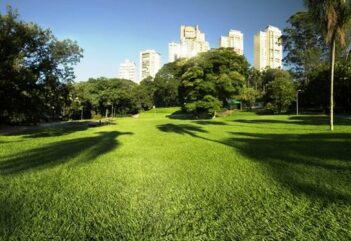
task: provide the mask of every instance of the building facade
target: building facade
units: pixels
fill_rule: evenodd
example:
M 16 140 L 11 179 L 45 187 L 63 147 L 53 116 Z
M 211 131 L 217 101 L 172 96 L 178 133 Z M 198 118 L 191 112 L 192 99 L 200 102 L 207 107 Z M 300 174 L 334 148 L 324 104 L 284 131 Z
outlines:
M 133 62 L 127 59 L 122 63 L 120 64 L 118 74 L 118 78 L 131 80 L 135 82 L 136 82 L 137 78 L 136 73 L 137 75 L 136 68 L 136 64 Z
M 267 67 L 272 68 L 282 68 L 283 49 L 281 39 L 282 34 L 281 30 L 276 27 L 268 26 L 265 31 L 261 31 L 255 34 L 254 39 L 254 66 L 256 69 L 261 71 Z
M 161 67 L 161 55 L 157 52 L 154 50 L 147 50 L 140 53 L 140 80 L 142 80 L 150 76 L 154 78 L 156 74 L 159 70 Z
M 218 44 L 220 48 L 233 48 L 233 49 L 237 54 L 242 55 L 244 54 L 244 48 L 243 33 L 239 31 L 235 30 L 230 30 L 228 34 L 228 36 L 221 36 Z
M 169 62 L 172 62 L 179 58 L 190 58 L 195 56 L 199 53 L 208 51 L 210 48 L 209 42 L 205 41 L 205 34 L 201 32 L 198 25 L 192 26 L 181 25 L 180 30 L 180 43 L 175 43 L 173 42 L 169 44 Z
M 173 62 L 178 59 L 180 58 L 180 45 L 179 43 L 171 42 L 170 44 L 169 42 L 168 51 L 169 53 L 168 58 L 168 62 Z

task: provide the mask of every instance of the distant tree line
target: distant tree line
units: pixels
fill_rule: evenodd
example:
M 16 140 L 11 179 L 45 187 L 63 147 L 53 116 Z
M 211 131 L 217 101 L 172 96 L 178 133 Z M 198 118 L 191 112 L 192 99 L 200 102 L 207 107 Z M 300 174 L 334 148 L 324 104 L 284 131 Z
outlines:
M 144 84 L 138 85 L 132 81 L 123 79 L 109 79 L 102 77 L 95 79 L 91 78 L 86 82 L 79 82 L 72 85 L 70 93 L 71 103 L 70 108 L 67 110 L 68 118 L 77 119 L 82 118 L 98 118 L 112 116 L 131 114 L 136 114 L 141 110 L 151 108 L 153 104 L 149 99 Z M 143 83 L 147 83 L 146 79 Z
M 130 80 L 104 78 L 92 79 L 72 85 L 71 98 L 74 102 L 68 112 L 71 118 L 85 118 L 133 114 L 150 109 L 154 106 L 161 107 L 181 106 L 183 111 L 199 117 L 212 117 L 218 111 L 224 109 L 239 108 L 238 104 L 233 105 L 233 101 L 242 101 L 246 107 L 251 108 L 257 102 L 261 102 L 269 111 L 281 113 L 288 110 L 290 104 L 294 101 L 296 92 L 295 84 L 289 72 L 277 69 L 268 69 L 262 73 L 250 67 L 244 56 L 236 54 L 231 48 L 222 48 L 208 51 L 188 60 L 182 59 L 164 65 L 154 78 L 149 77 L 136 84 Z

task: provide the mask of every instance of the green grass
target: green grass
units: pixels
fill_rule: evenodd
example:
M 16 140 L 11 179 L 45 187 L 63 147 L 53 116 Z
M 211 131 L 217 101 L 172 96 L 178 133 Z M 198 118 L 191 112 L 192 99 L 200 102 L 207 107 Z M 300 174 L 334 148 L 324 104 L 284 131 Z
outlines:
M 88 127 L 86 123 L 70 123 L 51 128 L 39 129 L 0 137 L 0 240 L 205 240 L 351 240 L 351 120 L 346 118 L 336 120 L 336 132 L 328 132 L 327 117 L 315 116 L 257 115 L 253 113 L 234 113 L 229 117 L 212 120 L 183 120 L 166 118 L 174 109 L 158 109 L 141 114 L 140 118 L 124 118 L 115 120 L 115 124 L 101 127 Z

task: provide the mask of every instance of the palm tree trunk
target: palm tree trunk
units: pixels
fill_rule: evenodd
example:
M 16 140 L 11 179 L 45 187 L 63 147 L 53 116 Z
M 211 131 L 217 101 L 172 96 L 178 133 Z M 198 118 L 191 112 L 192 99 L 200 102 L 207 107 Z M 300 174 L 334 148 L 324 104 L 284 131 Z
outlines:
M 331 52 L 330 71 L 331 74 L 330 79 L 330 130 L 333 131 L 334 129 L 334 76 L 335 58 L 335 50 L 336 42 L 335 37 L 332 38 L 331 47 Z

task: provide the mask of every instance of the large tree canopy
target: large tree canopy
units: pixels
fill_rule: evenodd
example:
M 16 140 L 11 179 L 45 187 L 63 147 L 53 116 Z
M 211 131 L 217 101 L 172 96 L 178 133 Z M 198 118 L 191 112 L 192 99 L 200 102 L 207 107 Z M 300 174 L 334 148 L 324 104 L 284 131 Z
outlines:
M 26 23 L 18 19 L 18 13 L 9 7 L 5 15 L 0 14 L 0 122 L 20 122 L 25 121 L 36 122 L 42 119 L 56 118 L 61 114 L 63 106 L 68 102 L 68 90 L 66 84 L 72 81 L 74 78 L 73 66 L 80 61 L 82 54 L 82 50 L 75 41 L 67 40 L 60 41 L 56 39 L 50 30 L 44 29 L 33 23 Z
M 263 100 L 267 109 L 277 113 L 279 113 L 287 111 L 292 102 L 295 100 L 296 93 L 296 88 L 294 84 L 293 80 L 289 72 L 279 69 L 268 69 L 262 73 L 263 77 L 263 81 L 265 85 L 265 90 L 263 93 Z
M 307 74 L 316 67 L 326 61 L 327 49 L 324 41 L 317 24 L 316 23 L 309 12 L 297 12 L 289 18 L 287 22 L 290 25 L 284 29 L 283 42 L 285 52 L 286 50 L 286 55 L 284 59 L 285 64 L 291 67 L 295 74 L 297 78 L 306 80 Z
M 108 116 L 122 115 L 127 114 L 132 114 L 136 113 L 144 108 L 147 109 L 152 107 L 152 102 L 150 105 L 148 93 L 142 91 L 146 88 L 142 85 L 138 85 L 132 81 L 123 79 L 109 79 L 102 77 L 95 79 L 91 78 L 86 82 L 77 83 L 73 85 L 71 93 L 71 98 L 75 105 L 72 105 L 69 111 L 70 115 L 70 118 L 80 118 L 79 111 L 83 111 L 84 117 L 85 118 Z
M 159 71 L 156 75 L 154 81 L 155 86 L 154 99 L 156 106 L 166 107 L 173 106 L 179 106 L 178 90 L 180 82 L 180 79 L 182 72 L 183 65 L 186 63 L 186 59 L 179 59 L 175 61 L 164 65 Z
M 226 105 L 228 99 L 230 99 L 239 94 L 239 92 L 245 82 L 245 77 L 248 71 L 248 64 L 245 58 L 237 54 L 230 48 L 222 48 L 211 50 L 205 53 L 202 53 L 186 62 L 182 69 L 181 82 L 179 87 L 180 103 L 183 107 L 184 110 L 198 114 L 201 112 L 207 112 L 212 115 L 216 111 L 223 105 Z

